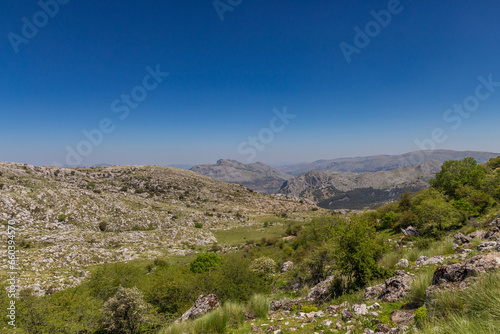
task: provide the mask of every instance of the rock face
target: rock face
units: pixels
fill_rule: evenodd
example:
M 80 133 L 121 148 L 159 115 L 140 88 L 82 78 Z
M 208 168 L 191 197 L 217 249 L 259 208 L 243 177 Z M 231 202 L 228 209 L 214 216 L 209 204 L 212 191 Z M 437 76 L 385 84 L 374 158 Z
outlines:
M 197 299 L 193 307 L 186 311 L 176 322 L 182 322 L 187 320 L 194 319 L 220 306 L 217 296 L 213 294 L 206 295 L 200 295 Z
M 450 265 L 445 265 L 438 268 L 436 270 L 433 277 L 433 284 L 440 284 L 450 282 L 457 282 L 464 281 L 466 278 L 500 268 L 500 253 L 496 252 L 477 255 L 467 260 L 463 263 L 458 263 Z
M 386 302 L 394 302 L 402 298 L 406 297 L 410 289 L 412 277 L 402 270 L 395 271 L 399 275 L 386 280 L 385 284 L 381 284 L 373 287 L 367 287 L 365 290 L 365 299 L 372 299 L 377 298 L 382 300 Z
M 305 300 L 309 302 L 326 300 L 330 297 L 329 292 L 330 294 L 330 288 L 334 279 L 334 276 L 329 276 L 323 281 L 314 286 L 306 297 Z
M 500 230 L 498 227 L 494 227 L 488 231 L 484 236 L 484 239 L 497 240 L 497 239 L 500 235 Z
M 284 273 L 286 272 L 294 266 L 294 263 L 291 261 L 286 261 L 288 262 L 284 262 L 282 266 L 281 265 L 280 273 Z
M 486 233 L 487 232 L 483 230 L 479 230 L 469 234 L 468 237 L 472 239 L 476 238 L 483 239 L 483 238 Z
M 402 233 L 406 236 L 418 236 L 420 233 L 417 229 L 411 226 L 407 227 L 409 228 L 403 229 L 403 228 L 401 229 Z

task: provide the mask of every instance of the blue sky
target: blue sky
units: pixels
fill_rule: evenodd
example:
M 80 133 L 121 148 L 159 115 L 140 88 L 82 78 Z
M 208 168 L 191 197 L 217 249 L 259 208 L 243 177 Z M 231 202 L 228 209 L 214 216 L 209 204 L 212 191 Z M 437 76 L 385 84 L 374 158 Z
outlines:
M 31 1 L 3 0 L 0 5 L 2 38 L 0 42 L 0 106 L 2 130 L 0 134 L 0 161 L 13 161 L 40 165 L 73 162 L 90 165 L 102 162 L 116 164 L 191 164 L 213 162 L 220 158 L 232 158 L 243 162 L 258 161 L 274 164 L 350 156 L 403 153 L 420 149 L 415 140 L 442 149 L 500 151 L 500 86 L 500 23 L 500 2 L 491 0 L 477 2 L 414 0 L 368 1 L 230 0 L 218 1 L 223 22 L 211 1 L 59 0 L 57 9 L 54 0 Z M 355 47 L 355 26 L 365 33 L 369 25 L 369 45 L 360 44 L 348 63 L 340 47 L 342 42 Z M 125 117 L 110 106 L 117 100 L 123 108 L 122 94 L 129 95 L 134 91 L 141 101 Z M 470 103 L 471 112 L 444 114 L 455 104 L 462 104 L 464 100 Z M 146 76 L 157 68 L 168 74 L 156 81 L 151 77 L 145 82 L 154 89 L 146 90 L 143 83 Z M 269 128 L 277 111 L 283 111 L 296 116 Z M 376 25 L 372 11 L 390 14 L 390 22 Z M 480 76 L 487 82 L 490 76 L 494 86 L 480 88 L 482 99 L 475 98 Z M 103 120 L 111 122 L 103 133 L 99 127 Z M 83 134 L 84 130 L 94 134 L 93 143 Z M 431 137 L 434 129 L 440 129 L 439 136 Z M 28 26 L 32 25 L 38 30 L 35 35 Z M 257 138 L 254 146 L 249 137 Z

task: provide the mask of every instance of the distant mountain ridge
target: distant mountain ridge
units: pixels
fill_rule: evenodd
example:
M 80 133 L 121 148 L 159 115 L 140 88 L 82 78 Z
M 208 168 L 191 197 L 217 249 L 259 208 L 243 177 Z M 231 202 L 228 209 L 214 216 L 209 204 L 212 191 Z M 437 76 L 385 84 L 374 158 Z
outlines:
M 285 182 L 279 192 L 285 194 L 309 199 L 324 208 L 333 209 L 343 208 L 356 209 L 378 205 L 383 202 L 399 198 L 400 194 L 407 190 L 412 191 L 417 191 L 428 186 L 430 180 L 441 168 L 442 162 L 435 160 L 431 160 L 419 165 L 402 168 L 397 170 L 361 173 L 338 172 L 328 171 L 312 171 L 290 179 Z
M 399 155 L 380 155 L 364 157 L 341 158 L 324 160 L 320 160 L 310 163 L 302 163 L 279 167 L 278 166 L 277 170 L 291 175 L 296 176 L 312 171 L 326 171 L 349 172 L 359 173 L 370 172 L 387 171 L 419 164 L 432 160 L 443 162 L 450 160 L 459 160 L 468 157 L 472 157 L 480 163 L 484 162 L 499 155 L 500 153 L 473 151 L 433 150 L 430 151 L 416 151 Z
M 198 174 L 208 176 L 223 182 L 240 184 L 250 189 L 265 193 L 274 193 L 281 188 L 283 182 L 291 178 L 292 176 L 277 170 L 260 162 L 248 164 L 244 164 L 234 160 L 224 159 L 219 159 L 216 164 L 207 164 L 194 166 L 190 170 Z

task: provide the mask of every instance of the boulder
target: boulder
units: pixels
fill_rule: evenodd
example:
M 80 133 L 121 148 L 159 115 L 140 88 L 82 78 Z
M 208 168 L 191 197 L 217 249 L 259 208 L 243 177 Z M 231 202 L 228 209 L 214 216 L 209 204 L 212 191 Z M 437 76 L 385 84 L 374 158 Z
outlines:
M 493 227 L 493 228 L 486 232 L 486 233 L 483 238 L 486 239 L 498 240 L 497 239 L 500 234 L 500 229 L 497 227 Z
M 309 302 L 322 301 L 326 300 L 331 297 L 330 296 L 330 290 L 332 283 L 334 279 L 334 276 L 329 276 L 323 281 L 317 284 L 317 285 L 313 287 L 306 297 L 305 300 Z
M 391 322 L 400 325 L 406 325 L 412 323 L 414 320 L 414 310 L 396 310 L 391 313 L 390 318 Z
M 364 299 L 368 300 L 370 299 L 374 299 L 381 295 L 384 291 L 385 287 L 385 284 L 381 284 L 374 286 L 365 288 L 365 290 Z
M 388 325 L 384 324 L 379 324 L 376 329 L 375 332 L 378 333 L 389 333 L 391 329 Z
M 281 265 L 280 273 L 284 273 L 291 269 L 294 265 L 295 264 L 291 261 L 286 261 L 288 262 L 284 262 L 282 266 Z
M 459 244 L 465 244 L 470 242 L 471 238 L 470 238 L 459 232 L 454 235 L 455 241 Z
M 200 295 L 195 302 L 194 306 L 193 306 L 182 315 L 176 322 L 182 322 L 187 320 L 194 319 L 220 306 L 217 296 L 214 294 L 209 294 L 207 295 Z
M 487 242 L 481 243 L 477 248 L 477 250 L 482 252 L 494 249 L 498 246 L 498 243 L 495 241 L 489 241 Z
M 437 268 L 433 277 L 433 285 L 438 284 L 442 284 L 448 282 L 459 282 L 463 281 L 467 278 L 473 276 L 500 268 L 500 253 L 496 252 L 477 255 L 467 260 L 463 263 L 459 263 L 448 265 L 444 265 Z
M 395 302 L 398 300 L 407 296 L 409 291 L 410 291 L 412 278 L 411 276 L 405 273 L 406 274 L 387 279 L 385 283 L 384 289 L 382 293 L 378 298 L 386 302 Z
M 478 230 L 474 232 L 469 234 L 468 237 L 472 239 L 476 238 L 481 239 L 483 238 L 486 233 L 486 231 L 482 230 Z
M 444 256 L 434 256 L 430 258 L 428 258 L 425 256 L 420 256 L 415 262 L 416 265 L 418 266 L 422 266 L 432 264 L 440 264 L 444 262 Z
M 280 309 L 287 311 L 291 311 L 293 306 L 296 305 L 300 305 L 301 303 L 301 299 L 289 300 L 291 299 L 285 298 L 284 299 L 272 301 L 270 303 L 270 310 L 273 311 L 282 310 Z
M 368 314 L 368 310 L 366 304 L 354 304 L 352 308 L 353 311 L 355 315 L 359 316 L 363 316 L 367 314 Z
M 407 236 L 418 236 L 420 233 L 417 229 L 411 226 L 410 226 L 405 229 L 402 228 L 401 230 L 404 235 Z
M 409 267 L 409 261 L 406 259 L 402 259 L 394 266 L 399 267 Z

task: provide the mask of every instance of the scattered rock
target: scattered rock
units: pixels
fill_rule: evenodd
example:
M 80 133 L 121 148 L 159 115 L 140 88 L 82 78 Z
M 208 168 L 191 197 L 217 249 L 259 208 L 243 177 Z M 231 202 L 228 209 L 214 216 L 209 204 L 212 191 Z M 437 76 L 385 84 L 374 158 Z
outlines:
M 403 228 L 401 229 L 402 233 L 406 236 L 418 236 L 420 233 L 417 229 L 411 226 L 407 227 L 409 228 L 403 229 Z
M 402 259 L 394 266 L 399 267 L 409 267 L 409 261 L 406 259 Z
M 324 324 L 326 327 L 329 327 L 334 323 L 330 320 L 326 320 L 325 319 Z
M 348 309 L 343 309 L 341 313 L 342 320 L 346 321 L 352 319 L 353 317 L 353 313 Z
M 176 322 L 182 322 L 187 320 L 194 319 L 220 306 L 217 296 L 214 294 L 210 294 L 206 295 L 200 295 L 195 302 L 194 306 L 185 312 Z
M 391 313 L 390 318 L 391 322 L 395 323 L 399 325 L 406 325 L 412 323 L 414 320 L 414 313 L 413 315 L 414 310 L 396 310 Z
M 422 266 L 431 264 L 435 265 L 436 264 L 440 264 L 444 262 L 444 256 L 434 256 L 430 258 L 428 258 L 425 256 L 420 256 L 415 262 L 416 265 L 418 266 Z
M 261 328 L 257 325 L 255 325 L 251 327 L 251 330 L 254 332 L 262 332 Z
M 388 325 L 384 324 L 379 324 L 376 329 L 375 332 L 378 333 L 376 332 L 385 333 L 389 333 L 391 329 Z
M 490 241 L 480 244 L 477 248 L 477 250 L 482 252 L 485 251 L 491 250 L 497 247 L 498 245 L 499 244 L 495 241 Z
M 372 330 L 368 328 L 365 328 L 363 332 L 363 334 L 373 334 L 376 333 Z
M 458 244 L 462 244 L 469 243 L 471 239 L 471 238 L 466 236 L 463 234 L 459 232 L 454 235 L 455 240 Z
M 368 306 L 368 310 L 376 310 L 381 308 L 381 307 L 378 303 L 374 303 L 373 305 Z
M 299 299 L 291 300 L 287 298 L 284 298 L 284 299 L 272 301 L 270 303 L 270 310 L 273 311 L 282 310 L 280 309 L 287 311 L 291 311 L 293 306 L 296 305 L 300 305 L 302 300 L 303 299 Z
M 282 266 L 281 265 L 280 273 L 284 273 L 291 269 L 294 265 L 295 264 L 291 261 L 286 261 L 288 262 L 284 262 Z
M 277 325 L 272 325 L 274 326 L 271 326 L 266 329 L 266 333 L 270 333 L 272 332 L 276 334 L 280 333 L 281 331 L 281 326 Z

